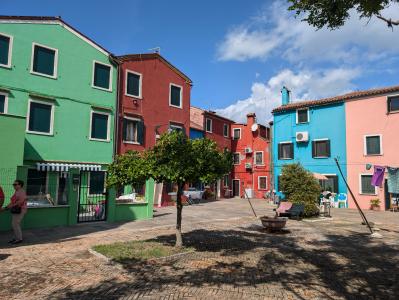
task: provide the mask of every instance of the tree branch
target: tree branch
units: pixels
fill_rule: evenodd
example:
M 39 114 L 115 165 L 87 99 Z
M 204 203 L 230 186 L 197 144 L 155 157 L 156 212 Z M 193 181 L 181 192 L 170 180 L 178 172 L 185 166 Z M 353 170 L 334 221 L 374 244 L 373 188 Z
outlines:
M 395 20 L 389 19 L 388 19 L 380 15 L 377 15 L 377 19 L 378 18 L 386 22 L 389 28 L 390 26 L 393 30 L 393 26 L 398 26 L 399 24 L 399 20 L 393 21 Z

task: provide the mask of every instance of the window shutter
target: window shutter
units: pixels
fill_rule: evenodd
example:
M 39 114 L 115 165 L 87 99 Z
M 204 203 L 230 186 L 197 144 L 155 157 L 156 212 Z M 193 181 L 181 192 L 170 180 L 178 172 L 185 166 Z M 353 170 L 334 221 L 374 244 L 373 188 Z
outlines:
M 278 144 L 278 159 L 281 159 L 282 157 L 282 145 L 280 144 Z
M 123 133 L 122 131 L 123 137 L 122 136 L 123 141 L 125 141 L 126 141 L 127 134 L 126 136 L 127 130 L 127 120 L 125 119 L 123 119 Z
M 292 142 L 290 145 L 290 158 L 293 159 L 294 159 L 294 146 Z
M 328 140 L 326 141 L 326 145 L 327 153 L 326 151 L 327 157 L 329 157 L 331 156 L 330 140 Z
M 137 124 L 137 139 L 139 144 L 142 145 L 144 144 L 144 134 L 145 130 L 144 123 L 143 121 L 139 121 Z
M 316 156 L 316 142 L 314 141 L 312 141 L 312 157 L 315 158 Z

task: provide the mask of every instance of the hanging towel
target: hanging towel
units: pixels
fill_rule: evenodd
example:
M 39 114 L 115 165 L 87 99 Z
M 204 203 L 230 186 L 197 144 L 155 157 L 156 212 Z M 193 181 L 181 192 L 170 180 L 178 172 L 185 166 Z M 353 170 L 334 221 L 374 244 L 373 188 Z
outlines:
M 379 166 L 374 166 L 374 173 L 372 177 L 371 184 L 371 185 L 381 187 L 384 179 L 385 167 Z
M 387 168 L 389 176 L 388 179 L 388 192 L 390 193 L 399 194 L 399 168 L 395 168 L 389 167 Z

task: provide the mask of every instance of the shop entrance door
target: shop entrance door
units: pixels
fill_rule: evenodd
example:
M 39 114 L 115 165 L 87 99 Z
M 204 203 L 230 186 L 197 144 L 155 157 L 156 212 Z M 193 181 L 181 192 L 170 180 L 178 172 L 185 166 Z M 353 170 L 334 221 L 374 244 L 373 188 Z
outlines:
M 233 179 L 233 197 L 240 197 L 240 180 L 238 179 Z

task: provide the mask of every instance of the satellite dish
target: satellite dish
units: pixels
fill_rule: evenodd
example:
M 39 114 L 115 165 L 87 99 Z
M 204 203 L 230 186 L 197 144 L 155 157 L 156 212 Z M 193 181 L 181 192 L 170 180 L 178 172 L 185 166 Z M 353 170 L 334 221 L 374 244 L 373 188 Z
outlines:
M 258 130 L 258 124 L 254 123 L 256 124 L 254 124 L 251 126 L 251 130 L 254 132 Z

